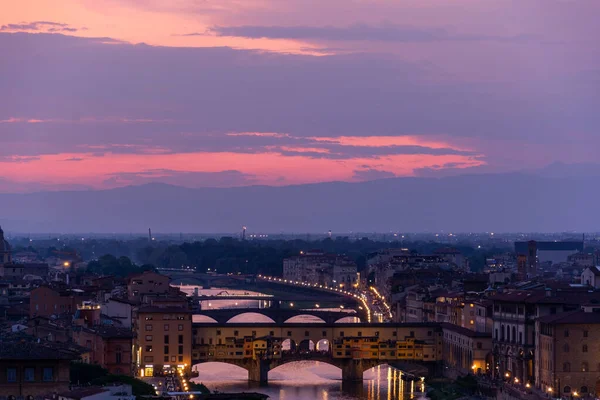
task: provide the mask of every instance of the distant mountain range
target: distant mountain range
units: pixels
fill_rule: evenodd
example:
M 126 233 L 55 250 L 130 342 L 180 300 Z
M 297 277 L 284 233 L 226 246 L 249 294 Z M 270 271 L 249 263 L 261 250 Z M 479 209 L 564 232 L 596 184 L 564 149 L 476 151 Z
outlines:
M 567 174 L 564 169 L 551 166 L 547 172 L 467 175 L 438 178 L 393 178 L 357 183 L 335 182 L 279 187 L 255 186 L 231 188 L 203 188 L 193 189 L 161 184 L 151 184 L 96 191 L 68 191 L 21 194 L 0 194 L 0 223 L 7 231 L 27 233 L 55 232 L 68 233 L 86 232 L 113 233 L 143 232 L 150 227 L 156 232 L 166 233 L 193 232 L 239 232 L 243 224 L 252 232 L 325 232 L 330 229 L 334 232 L 386 232 L 392 231 L 413 232 L 471 232 L 478 231 L 511 232 L 600 231 L 600 169 L 579 167 L 570 169 Z

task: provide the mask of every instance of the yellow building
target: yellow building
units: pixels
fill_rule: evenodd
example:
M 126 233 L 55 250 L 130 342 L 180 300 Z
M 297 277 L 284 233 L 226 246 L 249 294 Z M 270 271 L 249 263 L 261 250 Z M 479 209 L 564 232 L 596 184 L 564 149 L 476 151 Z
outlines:
M 459 376 L 466 375 L 470 373 L 477 374 L 491 374 L 493 366 L 492 345 L 492 338 L 491 333 L 478 332 L 463 327 L 450 324 L 442 324 L 443 330 L 443 358 L 446 369 L 445 374 L 453 376 Z
M 535 362 L 536 376 L 535 386 L 548 393 L 555 393 L 554 397 L 583 397 L 600 395 L 600 331 L 600 305 L 596 304 L 582 307 L 584 309 L 540 317 L 536 323 L 536 358 Z
M 139 308 L 136 324 L 137 335 L 136 344 L 136 362 L 138 374 L 142 376 L 153 376 L 154 374 L 176 369 L 183 369 L 187 371 L 191 368 L 192 332 L 192 315 L 190 311 L 180 308 L 163 308 L 151 306 Z

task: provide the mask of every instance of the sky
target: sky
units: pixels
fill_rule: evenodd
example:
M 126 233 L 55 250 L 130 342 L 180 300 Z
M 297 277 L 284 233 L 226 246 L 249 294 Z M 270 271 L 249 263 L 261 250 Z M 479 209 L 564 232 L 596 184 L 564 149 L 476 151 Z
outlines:
M 100 189 L 156 182 L 192 187 L 276 186 L 333 181 L 359 181 L 408 176 L 443 176 L 477 172 L 494 173 L 541 168 L 552 163 L 595 163 L 600 145 L 600 47 L 599 0 L 65 0 L 0 0 L 0 192 L 27 192 L 45 190 Z

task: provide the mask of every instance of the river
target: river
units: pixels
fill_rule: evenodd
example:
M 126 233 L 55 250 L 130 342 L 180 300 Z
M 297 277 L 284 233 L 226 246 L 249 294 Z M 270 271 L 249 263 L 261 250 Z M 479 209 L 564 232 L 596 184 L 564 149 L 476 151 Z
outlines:
M 228 392 L 258 392 L 266 394 L 273 400 L 385 400 L 410 399 L 423 397 L 424 386 L 419 382 L 409 382 L 402 380 L 402 372 L 386 365 L 365 371 L 363 383 L 342 383 L 341 369 L 325 363 L 310 361 L 300 361 L 283 365 L 270 371 L 268 386 L 259 386 L 248 382 L 248 374 L 245 369 L 224 363 L 204 363 L 192 367 L 200 373 L 193 381 L 205 384 L 211 391 Z M 217 300 L 203 305 L 207 308 L 234 308 L 255 307 L 254 300 Z M 199 295 L 215 295 L 224 290 L 228 290 L 230 295 L 236 292 L 229 289 L 205 289 L 198 288 Z M 239 316 L 246 319 L 235 322 L 250 322 L 259 323 L 268 321 L 253 319 L 261 316 L 246 314 Z M 194 292 L 194 286 L 186 286 L 181 288 L 190 295 Z
M 273 400 L 383 400 L 410 399 L 422 397 L 423 385 L 418 382 L 406 382 L 401 379 L 401 372 L 390 367 L 383 365 L 365 372 L 363 383 L 341 383 L 341 370 L 333 366 L 319 362 L 307 361 L 303 361 L 283 365 L 269 372 L 269 386 L 258 386 L 247 381 L 247 371 L 232 365 L 217 363 L 206 363 L 195 366 L 200 376 L 193 381 L 204 383 L 210 390 L 217 390 L 221 392 L 244 392 L 253 391 L 266 394 Z

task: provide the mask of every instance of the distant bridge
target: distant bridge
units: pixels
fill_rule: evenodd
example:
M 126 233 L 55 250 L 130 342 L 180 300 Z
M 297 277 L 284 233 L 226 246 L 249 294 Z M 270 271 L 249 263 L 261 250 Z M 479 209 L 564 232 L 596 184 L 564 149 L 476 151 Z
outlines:
M 272 369 L 285 364 L 302 360 L 309 360 L 323 362 L 341 368 L 343 381 L 362 381 L 364 371 L 379 365 L 388 364 L 411 374 L 416 378 L 441 372 L 439 368 L 442 357 L 442 330 L 439 324 L 431 323 L 409 324 L 357 324 L 281 323 L 269 324 L 231 323 L 225 324 L 193 323 L 192 365 L 207 362 L 222 362 L 242 367 L 248 371 L 249 380 L 264 383 L 268 382 L 268 372 Z M 325 344 L 328 350 L 320 352 L 282 352 L 283 343 L 288 341 L 292 347 L 306 347 L 311 341 L 316 348 L 319 342 Z
M 194 315 L 199 315 L 211 318 L 220 324 L 225 324 L 233 318 L 248 313 L 259 314 L 269 318 L 277 324 L 283 324 L 292 318 L 300 316 L 310 316 L 319 318 L 325 323 L 333 324 L 346 317 L 359 317 L 359 314 L 347 311 L 307 310 L 288 308 L 232 308 L 230 309 L 215 309 L 201 310 L 194 313 Z

